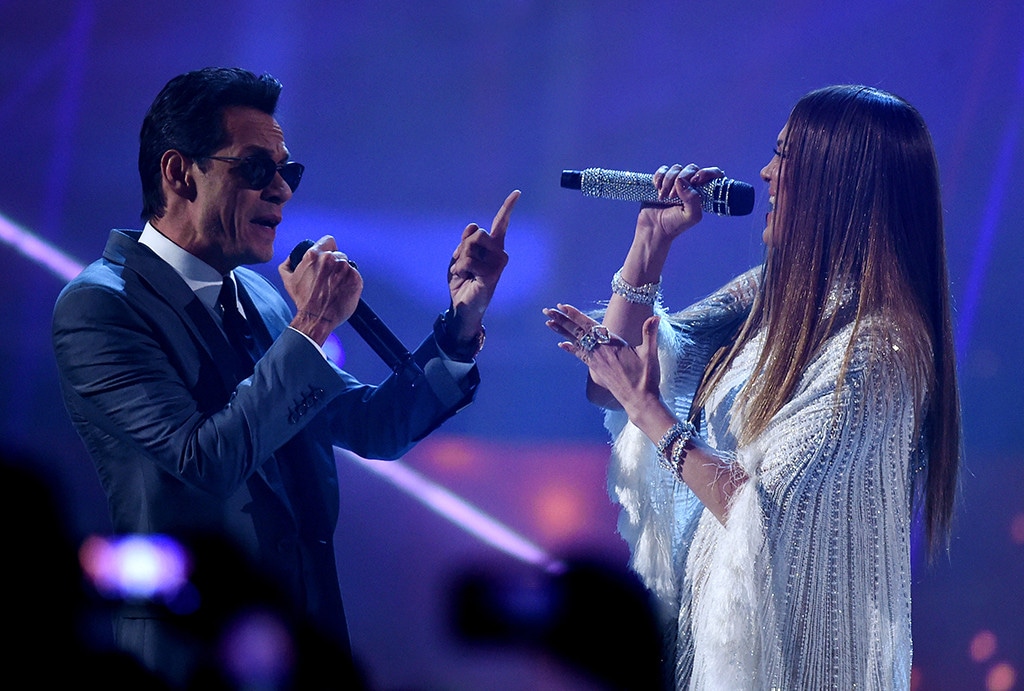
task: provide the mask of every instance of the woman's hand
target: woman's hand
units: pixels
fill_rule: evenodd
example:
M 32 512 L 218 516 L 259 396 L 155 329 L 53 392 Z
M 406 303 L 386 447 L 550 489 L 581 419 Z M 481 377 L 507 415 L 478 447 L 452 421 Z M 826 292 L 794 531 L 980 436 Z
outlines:
M 644 323 L 642 341 L 638 347 L 631 347 L 626 341 L 571 305 L 561 304 L 543 311 L 547 319 L 546 325 L 566 340 L 559 343 L 559 348 L 577 357 L 588 366 L 590 375 L 595 384 L 607 390 L 622 406 L 632 421 L 638 423 L 655 409 L 665 410 L 660 395 L 660 366 L 658 358 L 657 339 L 658 317 L 651 317 Z
M 570 305 L 560 304 L 542 311 L 548 319 L 547 326 L 567 340 L 557 344 L 560 348 L 574 355 L 587 365 L 592 379 L 615 397 L 633 424 L 656 444 L 679 419 L 660 397 L 660 367 L 657 344 L 659 317 L 651 317 L 643 323 L 641 344 L 635 348 L 594 320 Z M 681 467 L 676 467 L 677 477 L 688 484 L 700 501 L 725 525 L 730 500 L 734 492 L 749 479 L 741 468 L 695 435 L 687 445 Z
M 703 213 L 702 197 L 696 188 L 716 178 L 724 177 L 722 170 L 716 167 L 699 169 L 695 163 L 684 166 L 679 164 L 665 165 L 658 168 L 653 177 L 653 183 L 658 192 L 659 199 L 679 198 L 683 203 L 668 206 L 655 203 L 644 204 L 638 216 L 637 225 L 637 232 L 651 233 L 653 239 L 671 241 L 701 221 Z

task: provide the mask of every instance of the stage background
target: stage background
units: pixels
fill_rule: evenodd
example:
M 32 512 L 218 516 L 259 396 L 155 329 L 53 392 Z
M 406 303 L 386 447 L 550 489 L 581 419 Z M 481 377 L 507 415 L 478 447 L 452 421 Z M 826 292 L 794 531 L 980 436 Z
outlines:
M 636 209 L 629 203 L 588 199 L 558 186 L 561 169 L 595 166 L 644 171 L 674 162 L 714 165 L 758 187 L 757 207 L 748 218 L 709 218 L 680 241 L 664 277 L 667 305 L 680 308 L 761 260 L 766 195 L 758 177 L 792 105 L 804 92 L 831 83 L 866 83 L 899 93 L 918 107 L 932 130 L 942 174 L 965 430 L 963 492 L 951 551 L 930 566 L 914 555 L 915 689 L 1021 688 L 1024 671 L 1024 423 L 1022 275 L 1024 208 L 1021 132 L 1024 127 L 1024 5 L 1016 0 L 785 1 L 773 3 L 463 1 L 394 2 L 40 2 L 0 1 L 0 135 L 4 173 L 0 196 L 4 338 L 0 339 L 0 431 L 5 447 L 26 450 L 55 481 L 78 536 L 110 530 L 94 471 L 62 408 L 50 343 L 50 313 L 65 278 L 44 265 L 56 247 L 74 266 L 97 258 L 111 227 L 138 228 L 137 136 L 142 117 L 157 91 L 174 74 L 209 65 L 236 65 L 273 74 L 285 84 L 279 114 L 292 156 L 308 166 L 301 190 L 286 207 L 274 264 L 258 268 L 277 283 L 276 265 L 298 239 L 332 233 L 365 275 L 365 298 L 408 345 L 417 343 L 446 302 L 444 267 L 466 222 L 488 223 L 510 189 L 523 190 L 506 240 L 510 263 L 487 318 L 488 343 L 479 360 L 483 381 L 476 401 L 403 461 L 423 478 L 443 485 L 558 559 L 584 555 L 621 568 L 627 557 L 605 489 L 606 437 L 599 413 L 583 399 L 583 366 L 557 349 L 540 310 L 560 301 L 591 308 L 602 299 L 629 243 Z M 589 688 L 557 659 L 512 649 L 482 650 L 459 642 L 448 627 L 452 578 L 478 567 L 518 574 L 521 563 L 466 532 L 362 464 L 341 459 L 343 515 L 336 542 L 354 645 L 375 686 L 384 689 Z M 346 326 L 338 330 L 349 371 L 369 380 L 381 379 L 386 369 Z

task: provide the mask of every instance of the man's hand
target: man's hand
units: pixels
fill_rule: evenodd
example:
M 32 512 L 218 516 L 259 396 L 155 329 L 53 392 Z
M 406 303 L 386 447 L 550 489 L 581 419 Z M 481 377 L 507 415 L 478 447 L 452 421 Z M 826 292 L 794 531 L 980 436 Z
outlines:
M 459 341 L 468 341 L 476 338 L 481 331 L 484 314 L 490 302 L 499 279 L 508 261 L 508 256 L 504 249 L 504 242 L 512 209 L 520 195 L 520 190 L 515 190 L 509 194 L 494 218 L 489 232 L 475 224 L 469 224 L 463 232 L 460 243 L 454 252 L 448 271 L 448 279 L 454 315 L 453 327 L 458 331 L 449 335 Z
M 352 315 L 358 303 L 363 287 L 362 277 L 344 254 L 338 250 L 334 238 L 330 236 L 324 236 L 307 251 L 298 265 L 291 271 L 288 258 L 278 267 L 284 286 L 296 305 L 297 313 L 291 323 L 292 327 L 304 333 L 322 346 L 329 334 Z

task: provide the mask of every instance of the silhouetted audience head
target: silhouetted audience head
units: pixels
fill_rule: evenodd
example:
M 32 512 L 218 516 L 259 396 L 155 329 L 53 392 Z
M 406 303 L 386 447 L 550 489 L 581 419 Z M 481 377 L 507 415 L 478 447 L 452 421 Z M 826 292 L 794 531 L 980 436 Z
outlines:
M 0 460 L 0 516 L 7 527 L 0 594 L 0 615 L 4 628 L 4 673 L 0 687 L 65 688 L 95 685 L 107 689 L 336 689 L 365 689 L 365 681 L 347 653 L 293 612 L 272 582 L 250 566 L 228 541 L 209 535 L 155 536 L 163 546 L 172 545 L 179 551 L 185 572 L 180 587 L 145 593 L 119 585 L 116 576 L 96 572 L 96 553 L 119 543 L 117 538 L 91 536 L 80 547 L 69 532 L 56 484 L 42 474 L 41 460 L 25 452 L 4 451 Z M 131 656 L 114 649 L 108 614 L 115 608 L 143 602 L 161 609 L 181 633 L 182 648 L 194 656 L 191 675 L 180 684 L 156 677 Z
M 22 688 L 66 688 L 96 685 L 109 689 L 132 688 L 160 689 L 164 686 L 132 658 L 106 645 L 110 637 L 94 636 L 93 611 L 96 603 L 78 565 L 76 545 L 69 531 L 69 523 L 59 500 L 60 493 L 55 482 L 43 474 L 43 465 L 35 455 L 22 451 L 5 449 L 0 460 L 0 519 L 6 527 L 0 583 L 0 616 L 4 629 L 4 667 L 0 685 L 12 689 L 11 682 Z
M 521 648 L 546 654 L 600 687 L 610 689 L 657 689 L 663 687 L 661 658 L 662 646 L 659 626 L 646 590 L 632 573 L 589 559 L 569 560 L 563 572 L 551 574 L 535 570 L 479 569 L 459 575 L 453 589 L 452 625 L 456 634 L 462 641 L 473 645 Z

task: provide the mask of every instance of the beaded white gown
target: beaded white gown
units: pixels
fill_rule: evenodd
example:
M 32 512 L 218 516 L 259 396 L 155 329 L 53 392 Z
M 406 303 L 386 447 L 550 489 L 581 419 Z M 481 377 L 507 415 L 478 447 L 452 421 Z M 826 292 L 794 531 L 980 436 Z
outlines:
M 869 318 L 861 321 L 841 386 L 836 387 L 853 328 L 849 325 L 832 337 L 810 363 L 794 395 L 753 443 L 738 448 L 733 401 L 752 371 L 762 343 L 756 338 L 739 354 L 705 406 L 701 427 L 710 446 L 729 455 L 751 478 L 732 497 L 725 526 L 699 503 L 687 486 L 659 467 L 652 443 L 619 412 L 606 412 L 606 425 L 614 439 L 608 490 L 621 507 L 619 530 L 631 547 L 631 565 L 655 596 L 666 622 L 666 662 L 677 689 L 909 689 L 911 656 L 910 550 L 912 473 L 919 463 L 916 411 L 921 409 L 910 383 L 910 366 L 897 334 L 883 319 Z M 686 414 L 708 358 L 748 311 L 756 286 L 756 272 L 749 272 L 702 302 L 661 321 L 660 341 L 663 395 L 683 418 Z

